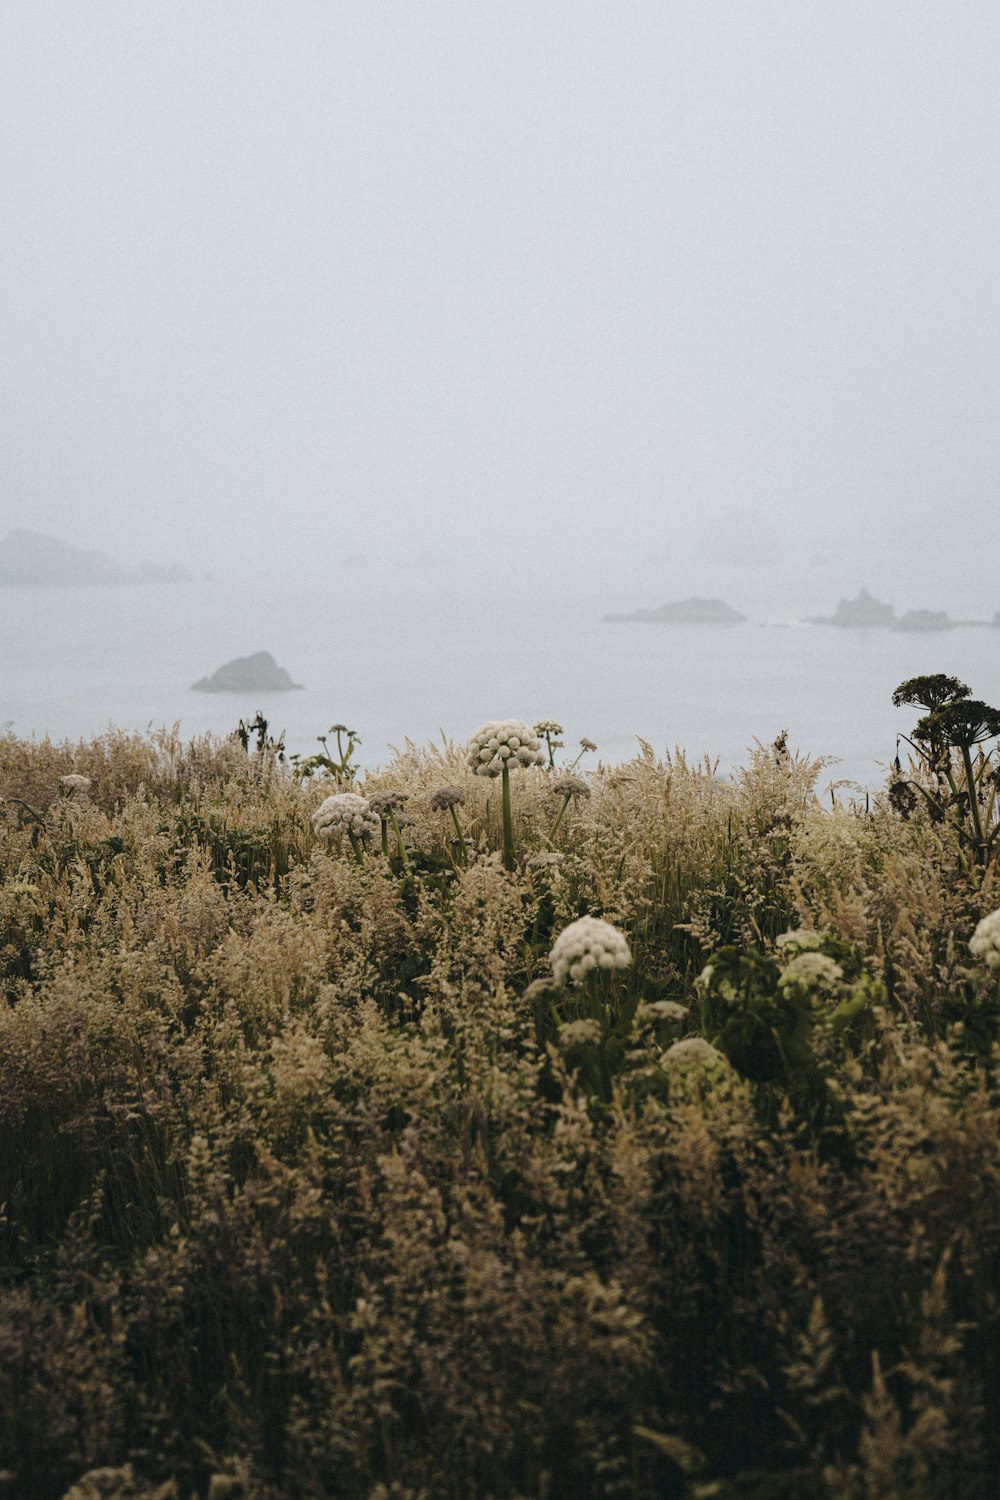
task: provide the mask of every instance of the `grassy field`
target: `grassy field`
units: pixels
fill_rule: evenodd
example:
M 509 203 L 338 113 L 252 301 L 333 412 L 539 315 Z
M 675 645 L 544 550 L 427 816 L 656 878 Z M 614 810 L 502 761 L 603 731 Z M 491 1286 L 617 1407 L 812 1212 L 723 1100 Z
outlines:
M 342 755 L 297 776 L 266 744 L 115 735 L 70 747 L 0 738 L 0 1497 L 343 1497 L 347 1500 L 579 1500 L 607 1496 L 702 1500 L 988 1500 L 1000 1487 L 1000 995 L 998 973 L 968 949 L 977 922 L 1000 905 L 996 860 L 964 842 L 936 804 L 932 772 L 918 768 L 910 791 L 845 805 L 815 796 L 821 768 L 777 745 L 758 749 L 735 779 L 652 753 L 586 772 L 533 764 L 511 775 L 507 830 L 501 780 L 472 774 L 462 747 L 406 750 L 359 785 Z M 584 913 L 605 919 L 627 940 L 631 962 L 557 983 L 548 956 L 560 934 Z M 328 796 L 347 789 L 375 802 L 371 837 L 316 834 L 311 818 Z

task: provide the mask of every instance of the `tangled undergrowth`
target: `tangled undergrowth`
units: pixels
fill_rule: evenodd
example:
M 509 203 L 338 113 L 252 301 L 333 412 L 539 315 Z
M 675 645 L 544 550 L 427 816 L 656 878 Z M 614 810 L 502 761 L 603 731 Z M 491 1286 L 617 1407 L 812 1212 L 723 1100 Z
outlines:
M 981 829 L 964 853 L 930 795 L 821 806 L 813 790 L 823 763 L 760 747 L 736 778 L 643 749 L 622 766 L 556 767 L 551 723 L 513 780 L 473 773 L 464 747 L 406 748 L 385 770 L 357 782 L 342 749 L 289 768 L 272 745 L 117 734 L 73 747 L 0 739 L 0 1496 L 394 1500 L 582 1500 L 603 1495 L 684 1500 L 988 1500 L 1000 1483 L 1000 998 L 993 926 L 976 926 L 1000 904 L 1000 884 Z

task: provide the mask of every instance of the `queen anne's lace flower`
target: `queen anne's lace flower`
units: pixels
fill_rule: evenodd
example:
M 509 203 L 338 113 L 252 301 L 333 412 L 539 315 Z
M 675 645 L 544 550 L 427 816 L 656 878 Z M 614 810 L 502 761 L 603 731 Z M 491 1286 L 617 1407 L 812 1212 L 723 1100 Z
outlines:
M 786 993 L 810 994 L 818 991 L 829 993 L 835 990 L 843 978 L 841 966 L 828 956 L 814 951 L 798 952 L 778 978 L 778 988 Z
M 785 953 L 802 953 L 819 949 L 824 941 L 824 934 L 809 929 L 799 928 L 785 932 L 777 937 L 775 945 Z
M 85 793 L 89 791 L 91 786 L 91 779 L 84 775 L 73 773 L 59 777 L 61 786 L 71 795 L 77 793 Z
M 330 837 L 336 833 L 353 834 L 355 838 L 367 839 L 380 834 L 380 821 L 367 799 L 355 793 L 345 792 L 329 796 L 320 805 L 312 816 L 312 826 L 318 837 Z
M 659 1063 L 670 1079 L 672 1096 L 676 1088 L 678 1098 L 691 1100 L 702 1095 L 700 1085 L 711 1083 L 720 1084 L 732 1079 L 732 1068 L 727 1058 L 703 1037 L 693 1036 L 676 1041 L 660 1055 Z
M 564 1046 L 587 1044 L 600 1042 L 601 1029 L 598 1021 L 591 1019 L 577 1019 L 561 1026 L 559 1030 L 560 1043 Z
M 632 962 L 628 943 L 623 934 L 605 920 L 585 915 L 571 923 L 556 940 L 548 957 L 557 983 L 564 984 L 568 976 L 578 983 L 594 970 L 624 968 Z
M 995 970 L 1000 969 L 1000 908 L 980 920 L 969 943 L 969 949 L 975 957 L 982 959 L 989 968 Z
M 502 721 L 489 721 L 480 727 L 470 741 L 467 756 L 467 763 L 477 775 L 493 777 L 501 774 L 505 764 L 510 769 L 543 764 L 545 759 L 538 736 L 522 721 L 513 719 Z

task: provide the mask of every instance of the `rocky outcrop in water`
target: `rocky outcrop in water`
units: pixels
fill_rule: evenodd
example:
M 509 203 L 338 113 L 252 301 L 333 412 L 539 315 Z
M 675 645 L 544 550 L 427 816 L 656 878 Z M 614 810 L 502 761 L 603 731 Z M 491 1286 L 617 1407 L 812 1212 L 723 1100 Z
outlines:
M 742 623 L 747 617 L 719 599 L 693 597 L 684 600 L 669 602 L 656 609 L 643 609 L 627 614 L 609 614 L 602 617 L 605 622 L 682 623 L 705 625 Z
M 234 659 L 222 665 L 209 677 L 204 677 L 192 685 L 193 690 L 204 692 L 269 692 L 301 689 L 302 685 L 294 682 L 287 670 L 278 666 L 271 653 L 264 651 L 245 657 Z
M 832 616 L 816 616 L 807 618 L 807 623 L 832 625 L 847 628 L 891 628 L 895 623 L 895 612 L 892 605 L 880 602 L 865 589 L 861 589 L 854 600 L 841 599 Z

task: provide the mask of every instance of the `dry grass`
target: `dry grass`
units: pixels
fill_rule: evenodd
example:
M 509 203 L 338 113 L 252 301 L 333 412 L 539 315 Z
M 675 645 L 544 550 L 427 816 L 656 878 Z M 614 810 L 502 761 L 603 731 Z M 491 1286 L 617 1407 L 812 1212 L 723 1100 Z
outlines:
M 512 779 L 519 870 L 502 869 L 498 787 L 468 774 L 460 751 L 407 748 L 361 790 L 405 790 L 409 863 L 318 844 L 308 820 L 330 785 L 299 785 L 272 757 L 167 734 L 57 747 L 0 739 L 0 1497 L 342 1497 L 375 1500 L 583 1500 L 596 1496 L 855 1500 L 988 1500 L 1000 1485 L 1000 1115 L 997 980 L 971 964 L 966 944 L 977 919 L 1000 903 L 995 874 L 963 876 L 946 834 L 918 812 L 904 821 L 885 803 L 824 811 L 813 796 L 817 764 L 761 749 L 736 781 L 650 752 L 590 776 L 591 798 L 568 807 L 552 849 L 545 839 L 559 804 L 542 769 Z M 861 999 L 844 1027 L 807 1014 L 802 1052 L 777 1075 L 747 1066 L 698 1081 L 659 1066 L 668 1042 L 712 1028 L 715 1010 L 694 982 L 711 956 L 774 957 L 776 936 L 795 926 L 827 932 Z M 558 1049 L 544 979 L 553 935 L 584 911 L 603 916 L 627 932 L 635 963 L 603 998 L 624 1020 L 597 1057 Z M 429 795 L 447 782 L 462 787 L 469 866 Z M 90 795 L 60 795 L 60 775 L 90 776 Z M 685 1007 L 676 1020 L 648 1010 L 657 1000 Z

